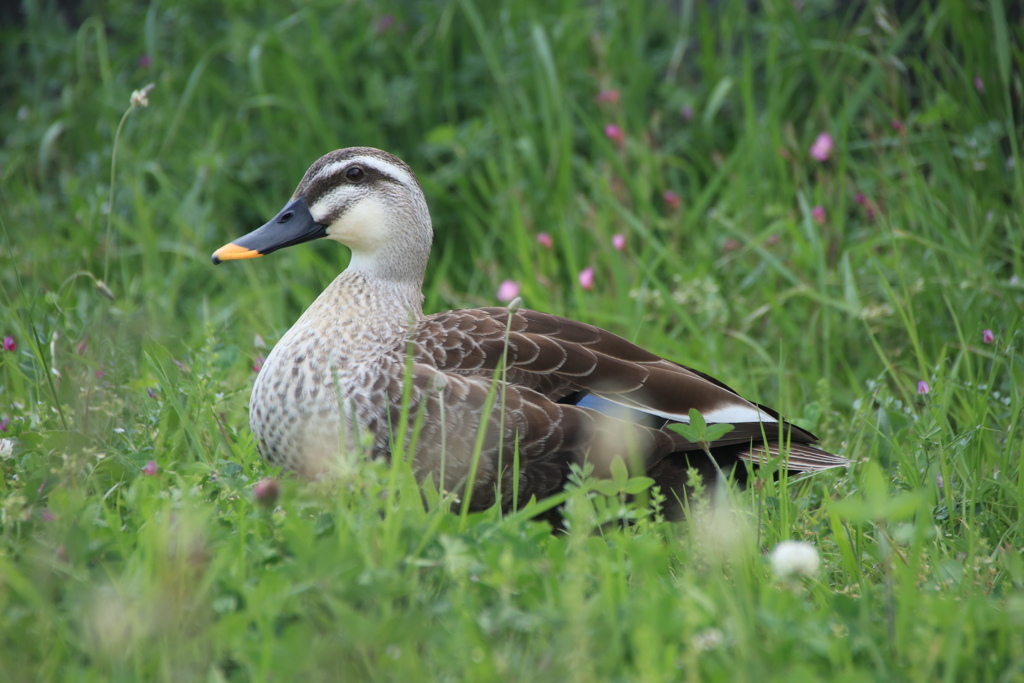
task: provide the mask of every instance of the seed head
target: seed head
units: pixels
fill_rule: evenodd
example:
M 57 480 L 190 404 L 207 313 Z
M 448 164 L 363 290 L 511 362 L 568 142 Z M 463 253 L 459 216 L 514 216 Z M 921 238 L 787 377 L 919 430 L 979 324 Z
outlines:
M 800 578 L 806 576 L 814 576 L 818 572 L 820 561 L 818 551 L 812 544 L 801 541 L 783 541 L 777 545 L 773 551 L 770 558 L 772 570 L 777 577 L 784 579 Z

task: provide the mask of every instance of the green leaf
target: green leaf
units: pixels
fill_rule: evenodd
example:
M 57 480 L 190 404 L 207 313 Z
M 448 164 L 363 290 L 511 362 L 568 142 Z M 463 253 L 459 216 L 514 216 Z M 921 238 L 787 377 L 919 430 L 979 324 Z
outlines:
M 707 424 L 702 414 L 697 410 L 692 407 L 689 411 L 690 423 L 702 440 L 707 428 Z
M 620 491 L 620 486 L 613 480 L 596 480 L 590 484 L 594 490 L 606 496 L 616 496 Z
M 667 427 L 679 434 L 689 441 L 695 443 L 701 440 L 695 430 L 689 425 L 681 423 L 671 423 Z
M 709 426 L 706 432 L 705 439 L 709 444 L 719 440 L 726 434 L 734 430 L 734 426 L 730 424 L 714 424 Z
M 620 457 L 618 457 L 613 458 L 610 464 L 610 471 L 612 476 L 612 480 L 620 491 L 627 481 L 629 476 L 624 460 Z
M 622 492 L 631 495 L 635 495 L 652 487 L 655 482 L 653 478 L 638 476 L 628 480 L 622 489 Z
M 727 76 L 722 78 L 716 85 L 708 99 L 708 103 L 702 117 L 702 122 L 705 126 L 709 126 L 723 105 L 729 93 L 733 86 L 733 79 Z

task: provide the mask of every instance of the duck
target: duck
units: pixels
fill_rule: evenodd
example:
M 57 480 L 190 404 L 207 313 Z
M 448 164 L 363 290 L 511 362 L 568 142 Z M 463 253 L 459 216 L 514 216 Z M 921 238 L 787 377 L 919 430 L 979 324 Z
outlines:
M 586 323 L 522 307 L 519 299 L 510 305 L 424 313 L 422 288 L 433 239 L 433 226 L 425 195 L 411 167 L 392 153 L 369 147 L 352 147 L 327 153 L 312 164 L 283 208 L 268 223 L 214 251 L 213 264 L 259 257 L 318 238 L 338 241 L 352 251 L 349 263 L 274 346 L 256 376 L 249 404 L 250 427 L 262 457 L 271 464 L 311 479 L 332 475 L 349 457 L 390 458 L 398 448 L 421 484 L 428 480 L 473 512 L 499 505 L 507 511 L 563 491 L 575 466 L 611 478 L 618 461 L 653 480 L 680 513 L 697 472 L 703 479 L 731 477 L 744 484 L 751 468 L 773 463 L 792 474 L 811 473 L 849 465 L 848 459 L 821 449 L 814 434 L 782 419 L 775 410 L 746 399 L 716 378 L 662 357 L 618 335 Z M 710 440 L 693 439 L 691 416 L 707 425 L 732 425 L 706 434 Z

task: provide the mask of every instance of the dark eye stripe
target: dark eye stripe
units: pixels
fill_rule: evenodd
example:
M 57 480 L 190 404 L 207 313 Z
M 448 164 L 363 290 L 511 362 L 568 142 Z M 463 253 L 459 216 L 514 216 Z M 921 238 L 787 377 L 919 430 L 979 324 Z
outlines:
M 320 177 L 307 187 L 304 192 L 308 205 L 312 206 L 322 198 L 340 186 L 347 186 L 352 187 L 357 186 L 364 187 L 383 181 L 393 182 L 393 179 L 373 169 L 362 166 L 349 166 L 345 168 L 340 168 L 335 172 L 329 175 Z M 356 179 L 351 178 L 349 174 L 354 170 L 360 171 L 360 177 Z
M 326 157 L 309 169 L 297 188 L 294 196 L 305 195 L 310 206 L 335 188 L 342 185 L 371 185 L 381 182 L 385 182 L 403 187 L 410 183 L 418 187 L 415 177 L 400 161 L 381 158 L 363 154 L 346 158 Z M 362 180 L 354 182 L 345 175 L 355 168 L 361 169 L 364 175 Z

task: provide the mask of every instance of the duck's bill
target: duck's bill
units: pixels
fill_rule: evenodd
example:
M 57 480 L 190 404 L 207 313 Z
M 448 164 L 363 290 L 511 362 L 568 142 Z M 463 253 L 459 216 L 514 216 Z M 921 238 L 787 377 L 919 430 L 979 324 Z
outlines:
M 302 196 L 290 202 L 268 223 L 222 247 L 213 253 L 212 260 L 215 265 L 223 261 L 256 258 L 286 247 L 320 238 L 326 236 L 326 226 L 315 221 L 306 204 L 305 197 Z

